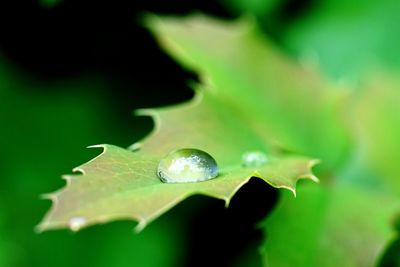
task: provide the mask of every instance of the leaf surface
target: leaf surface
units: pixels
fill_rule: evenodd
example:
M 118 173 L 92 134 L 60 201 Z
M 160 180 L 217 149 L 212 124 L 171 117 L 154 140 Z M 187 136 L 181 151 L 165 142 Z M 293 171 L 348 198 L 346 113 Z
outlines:
M 253 176 L 259 177 L 275 187 L 288 189 L 294 192 L 297 179 L 304 177 L 317 181 L 310 169 L 317 161 L 296 154 L 305 154 L 316 158 L 320 153 L 312 153 L 324 147 L 329 140 L 315 139 L 317 127 L 310 128 L 309 119 L 333 134 L 328 137 L 340 141 L 330 160 L 335 161 L 343 151 L 344 138 L 343 129 L 327 126 L 321 118 L 330 117 L 337 108 L 336 102 L 331 100 L 339 98 L 340 94 L 331 95 L 318 80 L 315 75 L 307 70 L 297 70 L 297 66 L 268 46 L 253 32 L 251 24 L 219 25 L 213 26 L 214 21 L 199 17 L 194 17 L 185 22 L 181 30 L 176 20 L 167 19 L 161 24 L 148 22 L 162 40 L 167 34 L 165 30 L 180 31 L 204 38 L 223 37 L 220 41 L 202 45 L 208 50 L 205 54 L 189 51 L 199 59 L 215 59 L 206 67 L 202 90 L 197 89 L 195 98 L 192 102 L 174 107 L 139 111 L 143 115 L 151 115 L 155 121 L 156 128 L 149 138 L 132 146 L 131 151 L 108 145 L 102 146 L 104 150 L 100 156 L 75 170 L 84 175 L 66 175 L 67 187 L 49 196 L 55 204 L 39 226 L 40 230 L 63 227 L 70 227 L 77 230 L 84 226 L 124 218 L 129 218 L 139 221 L 137 229 L 141 229 L 149 222 L 188 196 L 199 193 L 223 199 L 228 203 L 233 194 Z M 156 171 L 159 160 L 172 150 L 186 147 L 201 149 L 211 154 L 217 161 L 220 167 L 219 178 L 205 182 L 189 184 L 164 184 L 157 178 Z M 241 158 L 244 153 L 255 150 L 265 152 L 270 161 L 261 168 L 242 168 Z M 306 150 L 305 139 L 315 141 L 315 151 Z M 280 146 L 299 152 L 292 155 L 280 153 Z M 265 71 L 253 71 L 252 67 L 264 61 L 269 63 L 262 65 Z M 204 36 L 210 29 L 213 36 Z M 287 79 L 286 75 L 292 75 L 294 79 Z M 214 77 L 213 67 L 218 75 Z
M 138 221 L 137 230 L 141 230 L 145 225 L 182 200 L 194 194 L 202 194 L 222 199 L 228 204 L 234 193 L 253 176 L 259 177 L 275 187 L 288 189 L 294 192 L 297 180 L 303 178 L 317 179 L 309 170 L 317 161 L 306 157 L 291 155 L 280 155 L 260 131 L 257 127 L 252 128 L 248 122 L 250 118 L 240 111 L 243 107 L 229 104 L 216 93 L 205 89 L 197 92 L 196 97 L 192 102 L 175 107 L 152 110 L 143 110 L 138 113 L 152 115 L 156 123 L 155 131 L 144 142 L 135 144 L 131 147 L 132 151 L 109 145 L 101 145 L 103 153 L 91 161 L 75 169 L 83 175 L 66 175 L 67 186 L 63 189 L 47 196 L 53 200 L 53 206 L 39 226 L 39 230 L 66 227 L 76 230 L 89 225 L 119 219 L 132 219 Z M 156 173 L 159 160 L 171 151 L 184 147 L 190 147 L 207 151 L 216 159 L 220 167 L 220 175 L 216 178 L 205 182 L 178 184 L 168 184 L 161 182 Z M 265 152 L 270 161 L 265 165 L 257 168 L 242 168 L 241 156 L 247 151 L 260 150 Z

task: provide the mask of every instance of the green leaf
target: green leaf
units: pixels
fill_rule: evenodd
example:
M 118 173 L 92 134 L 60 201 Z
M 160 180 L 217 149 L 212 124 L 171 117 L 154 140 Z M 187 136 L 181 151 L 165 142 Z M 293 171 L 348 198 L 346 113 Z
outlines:
M 231 72 L 230 67 L 239 67 L 225 62 L 231 54 L 215 54 L 214 47 L 210 46 L 212 52 L 221 59 L 215 62 L 225 83 L 216 83 L 211 75 L 205 79 L 211 83 L 201 90 L 197 90 L 195 99 L 190 103 L 175 107 L 160 109 L 156 111 L 146 110 L 138 112 L 143 115 L 152 115 L 155 120 L 156 129 L 149 139 L 142 143 L 136 143 L 131 148 L 134 152 L 107 145 L 102 146 L 105 150 L 99 157 L 76 169 L 84 176 L 66 176 L 67 187 L 58 192 L 48 195 L 54 202 L 53 207 L 39 226 L 40 230 L 64 227 L 69 227 L 76 230 L 84 226 L 124 218 L 129 218 L 139 221 L 137 229 L 141 229 L 149 222 L 186 197 L 199 193 L 223 199 L 228 203 L 233 194 L 253 176 L 259 177 L 275 187 L 288 189 L 295 192 L 296 181 L 303 176 L 318 181 L 311 173 L 310 168 L 317 162 L 307 157 L 283 155 L 279 152 L 280 145 L 290 149 L 294 146 L 305 148 L 304 138 L 317 141 L 316 148 L 320 145 L 321 139 L 315 140 L 312 131 L 319 128 L 308 129 L 308 120 L 317 121 L 319 125 L 326 123 L 319 118 L 331 115 L 338 107 L 331 101 L 342 96 L 336 93 L 334 98 L 322 86 L 313 74 L 306 70 L 298 72 L 297 67 L 270 48 L 264 46 L 261 39 L 245 35 L 250 43 L 242 48 L 247 50 L 237 55 L 248 64 L 252 64 L 256 54 L 248 53 L 254 48 L 264 56 L 271 59 L 271 63 L 265 71 L 265 75 L 256 74 L 254 78 L 245 76 L 252 73 L 242 65 L 237 72 Z M 218 162 L 221 172 L 218 178 L 206 182 L 189 184 L 163 184 L 156 175 L 156 170 L 159 160 L 172 150 L 187 147 L 198 148 L 210 153 Z M 263 168 L 244 169 L 241 164 L 241 158 L 244 153 L 256 150 L 264 151 L 270 160 Z M 237 32 L 247 31 L 253 27 L 242 23 L 232 27 L 215 29 L 233 37 Z M 190 20 L 208 29 L 214 21 L 195 17 Z M 334 140 L 339 136 L 341 143 L 343 135 L 342 129 L 328 126 Z M 298 78 L 305 73 L 307 78 L 301 78 L 302 83 L 288 81 L 285 76 L 290 74 Z M 219 51 L 230 51 L 231 44 L 222 39 Z M 337 159 L 343 147 L 335 146 L 333 158 Z M 167 25 L 175 29 L 178 22 L 165 19 Z M 159 36 L 163 35 L 163 28 L 153 27 L 160 32 Z M 182 25 L 186 32 L 190 32 L 188 25 Z M 272 82 L 274 86 L 264 86 L 263 79 L 268 85 Z M 315 98 L 321 99 L 324 103 L 315 102 Z M 307 152 L 307 149 L 297 149 L 301 152 Z M 279 72 L 282 79 L 275 77 Z M 220 67 L 228 67 L 227 71 Z M 319 153 L 309 153 L 313 156 Z
M 297 180 L 303 178 L 318 179 L 309 171 L 316 161 L 302 156 L 282 156 L 275 152 L 272 146 L 268 146 L 269 141 L 256 127 L 252 127 L 252 119 L 240 111 L 245 107 L 232 105 L 217 94 L 205 89 L 203 93 L 197 92 L 196 98 L 190 103 L 176 107 L 160 109 L 156 111 L 142 110 L 140 114 L 151 114 L 156 122 L 156 129 L 146 142 L 133 144 L 131 151 L 110 145 L 101 145 L 103 153 L 93 160 L 75 169 L 84 175 L 68 175 L 63 177 L 67 180 L 67 186 L 63 189 L 47 196 L 53 200 L 53 207 L 39 226 L 40 231 L 54 228 L 69 227 L 73 230 L 79 230 L 81 227 L 117 219 L 132 219 L 138 221 L 137 230 L 141 229 L 152 220 L 187 197 L 194 194 L 203 194 L 222 199 L 228 204 L 234 193 L 253 176 L 260 177 L 273 186 L 279 188 L 286 188 L 294 192 Z M 181 147 L 194 147 L 208 152 L 216 159 L 220 166 L 220 174 L 216 179 L 197 183 L 175 184 L 165 184 L 155 175 L 159 160 L 169 152 Z M 241 157 L 246 151 L 263 150 L 270 158 L 267 165 L 257 168 L 243 168 L 241 162 Z

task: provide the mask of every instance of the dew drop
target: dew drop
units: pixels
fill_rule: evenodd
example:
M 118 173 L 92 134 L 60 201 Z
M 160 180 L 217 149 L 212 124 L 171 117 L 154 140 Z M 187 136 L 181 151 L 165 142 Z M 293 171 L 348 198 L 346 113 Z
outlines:
M 260 151 L 251 151 L 243 154 L 242 159 L 242 165 L 245 167 L 259 167 L 264 165 L 268 162 L 268 158 L 265 153 L 264 153 Z
M 159 178 L 166 183 L 185 183 L 205 181 L 214 178 L 218 175 L 218 167 L 214 158 L 210 155 L 202 150 L 189 148 L 185 148 L 170 152 L 169 154 L 160 160 L 157 171 Z
M 72 231 L 77 231 L 81 229 L 86 223 L 86 219 L 84 217 L 78 216 L 79 217 L 74 217 L 69 220 L 69 226 Z

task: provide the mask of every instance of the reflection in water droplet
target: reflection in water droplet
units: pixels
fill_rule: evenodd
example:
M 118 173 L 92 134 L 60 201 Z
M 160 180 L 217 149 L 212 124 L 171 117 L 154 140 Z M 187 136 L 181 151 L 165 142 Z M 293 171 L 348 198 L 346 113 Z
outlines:
M 162 181 L 168 183 L 179 183 L 198 182 L 208 180 L 214 178 L 218 175 L 218 167 L 214 158 L 206 152 L 196 149 L 185 148 L 173 151 L 160 160 L 158 167 L 157 174 Z
M 86 219 L 83 217 L 74 217 L 69 220 L 69 226 L 72 231 L 77 231 L 81 229 L 85 224 L 86 223 Z
M 267 163 L 268 162 L 268 158 L 265 153 L 258 151 L 252 151 L 250 152 L 246 152 L 242 157 L 242 165 L 245 167 L 259 167 Z

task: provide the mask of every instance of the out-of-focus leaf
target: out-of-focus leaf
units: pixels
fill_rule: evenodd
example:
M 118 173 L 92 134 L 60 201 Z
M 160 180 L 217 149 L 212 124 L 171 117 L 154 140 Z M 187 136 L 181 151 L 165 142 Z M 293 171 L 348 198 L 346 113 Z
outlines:
M 186 66 L 199 72 L 203 78 L 213 84 L 216 92 L 226 101 L 243 107 L 241 113 L 250 114 L 253 119 L 252 124 L 268 136 L 273 136 L 277 142 L 288 149 L 317 158 L 324 158 L 324 167 L 331 167 L 341 162 L 347 151 L 348 138 L 343 120 L 347 109 L 344 92 L 312 70 L 295 62 L 278 51 L 256 28 L 253 22 L 245 19 L 234 22 L 225 22 L 198 15 L 186 19 L 170 18 L 160 20 L 154 17 L 148 18 L 147 22 L 154 31 L 162 46 Z
M 400 54 L 398 50 L 400 43 L 400 28 L 393 25 L 400 25 L 400 18 L 397 11 L 400 7 L 400 2 L 396 0 L 373 0 L 368 2 L 357 0 L 329 0 L 315 2 L 310 8 L 283 33 L 282 39 L 283 45 L 301 56 L 311 54 L 316 55 L 323 70 L 335 78 L 349 80 L 356 80 L 372 67 L 383 64 L 400 69 Z
M 389 245 L 386 249 L 386 250 L 379 262 L 378 267 L 399 267 L 400 265 L 400 238 L 399 233 L 396 238 Z
M 393 223 L 394 217 L 400 210 L 400 172 L 397 166 L 400 159 L 399 147 L 400 133 L 398 126 L 400 122 L 399 114 L 400 94 L 399 81 L 395 74 L 371 74 L 370 79 L 362 83 L 362 89 L 355 94 L 351 117 L 353 122 L 355 155 L 354 160 L 350 161 L 347 168 L 340 172 L 336 172 L 335 182 L 325 183 L 318 187 L 300 187 L 299 197 L 294 201 L 285 198 L 283 203 L 267 221 L 265 227 L 268 237 L 264 247 L 264 261 L 266 266 L 374 266 L 378 263 L 378 259 L 383 255 L 381 262 L 384 266 L 397 266 L 384 264 L 394 263 L 399 252 L 397 242 L 393 241 L 386 252 L 388 242 L 396 237 L 396 227 Z M 276 256 L 285 253 L 285 258 Z
M 356 113 L 357 122 L 356 129 L 359 134 L 359 138 L 366 152 L 365 164 L 369 166 L 373 166 L 387 190 L 400 196 L 400 170 L 398 166 L 400 159 L 400 83 L 400 79 L 394 74 L 382 74 L 375 73 L 363 84 L 363 88 L 357 96 Z
M 310 186 L 299 186 L 299 197 L 293 200 L 285 195 L 280 205 L 267 220 L 265 228 L 267 239 L 263 248 L 263 254 L 265 266 L 328 266 L 355 266 L 375 266 L 377 259 L 384 249 L 387 242 L 393 237 L 394 232 L 390 227 L 390 220 L 394 213 L 400 209 L 400 203 L 397 198 L 392 195 L 344 183 L 340 182 L 333 185 L 323 185 L 318 187 Z

